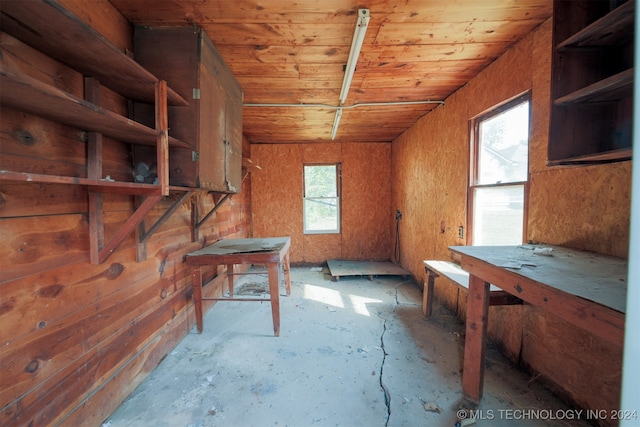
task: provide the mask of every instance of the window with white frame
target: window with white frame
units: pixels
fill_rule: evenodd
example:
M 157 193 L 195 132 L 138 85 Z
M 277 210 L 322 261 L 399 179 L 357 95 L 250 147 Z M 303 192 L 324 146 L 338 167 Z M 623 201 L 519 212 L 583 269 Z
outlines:
M 471 172 L 469 194 L 469 229 L 472 245 L 515 245 L 523 243 L 525 236 L 525 227 L 528 185 L 528 167 L 529 115 L 530 97 L 527 93 L 472 120 L 471 127 Z
M 340 164 L 315 164 L 311 165 L 304 165 L 304 179 L 303 222 L 305 234 L 321 234 L 340 233 Z

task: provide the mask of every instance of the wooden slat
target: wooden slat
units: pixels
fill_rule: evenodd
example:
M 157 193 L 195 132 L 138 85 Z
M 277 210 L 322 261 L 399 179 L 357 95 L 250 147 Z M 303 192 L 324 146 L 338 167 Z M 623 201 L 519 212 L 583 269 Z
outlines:
M 53 0 L 34 0 L 26 2 L 19 0 L 2 0 L 2 24 L 3 30 L 52 57 L 65 63 L 88 76 L 96 77 L 104 85 L 132 99 L 154 103 L 154 84 L 159 80 L 117 48 L 108 40 L 88 25 L 76 17 Z M 187 105 L 186 101 L 175 92 L 169 91 L 169 101 L 175 105 Z

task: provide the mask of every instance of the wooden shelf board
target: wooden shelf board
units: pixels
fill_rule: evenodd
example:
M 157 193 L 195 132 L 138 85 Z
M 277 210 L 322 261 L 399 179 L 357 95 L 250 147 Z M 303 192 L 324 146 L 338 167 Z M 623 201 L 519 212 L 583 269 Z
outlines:
M 20 74 L 16 74 L 0 65 L 0 102 L 5 106 L 84 130 L 98 132 L 118 140 L 135 144 L 156 146 L 159 132 L 134 121 L 102 108 L 80 98 L 28 76 Z M 169 145 L 174 147 L 191 148 L 188 144 L 170 137 Z
M 149 103 L 154 103 L 154 85 L 160 80 L 115 46 L 106 38 L 53 0 L 2 0 L 1 29 L 46 54 L 66 64 L 88 76 L 97 78 L 102 84 L 131 99 Z M 168 104 L 187 106 L 188 102 L 173 90 L 168 89 Z
M 584 28 L 572 36 L 557 45 L 557 50 L 594 46 L 604 46 L 613 45 L 626 37 L 632 40 L 633 36 L 635 5 L 635 0 L 629 0 L 612 11 L 600 19 Z
M 595 154 L 591 154 L 562 159 L 548 160 L 547 165 L 552 166 L 562 165 L 579 164 L 600 163 L 604 163 L 618 161 L 631 160 L 633 149 L 630 147 L 620 149 L 612 150 Z
M 618 100 L 631 94 L 634 80 L 634 69 L 632 68 L 600 81 L 554 100 L 554 104 L 559 106 L 578 103 L 601 102 L 608 102 Z
M 90 187 L 90 190 L 96 192 L 103 192 L 133 195 L 160 195 L 161 189 L 159 185 L 105 180 L 95 180 L 86 178 L 48 175 L 44 174 L 38 174 L 0 170 L 0 181 L 29 182 L 55 184 L 78 185 L 84 185 Z

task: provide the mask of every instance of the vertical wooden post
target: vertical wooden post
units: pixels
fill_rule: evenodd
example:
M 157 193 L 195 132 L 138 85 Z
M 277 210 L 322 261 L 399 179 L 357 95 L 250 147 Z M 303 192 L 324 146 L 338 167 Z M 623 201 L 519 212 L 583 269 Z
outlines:
M 228 282 L 229 294 L 230 298 L 233 298 L 234 294 L 234 264 L 227 264 L 227 276 Z
M 273 262 L 268 264 L 268 276 L 270 293 L 270 297 L 272 309 L 272 315 L 274 331 L 274 336 L 279 336 L 280 330 L 280 320 L 279 297 L 279 262 Z
M 434 290 L 435 274 L 425 267 L 425 271 L 427 276 L 427 279 L 423 286 L 423 295 L 422 308 L 423 316 L 428 319 L 431 318 L 434 295 Z
M 202 296 L 202 275 L 201 266 L 193 266 L 191 272 L 193 287 L 193 298 L 195 310 L 197 327 L 198 333 L 202 333 L 203 329 L 203 319 Z
M 156 91 L 156 99 L 155 114 L 156 130 L 159 132 L 157 146 L 157 174 L 158 183 L 161 189 L 161 195 L 165 196 L 169 195 L 169 168 L 168 129 L 167 85 L 165 81 L 160 81 L 155 85 Z
M 285 280 L 286 294 L 289 296 L 291 293 L 290 269 L 290 253 L 291 252 L 287 251 L 284 256 L 284 261 L 283 268 Z
M 489 283 L 471 274 L 469 280 L 469 288 L 467 300 L 466 328 L 464 358 L 463 377 L 463 396 L 472 403 L 479 404 L 483 392 L 484 370 L 484 366 L 486 343 L 486 334 L 488 317 L 489 295 Z
M 103 198 L 102 194 L 89 191 L 88 196 L 89 230 L 90 254 L 90 260 L 92 264 L 99 264 L 99 254 L 101 249 L 104 245 Z M 103 140 L 102 134 L 95 132 L 87 132 L 87 178 L 97 180 L 102 179 L 102 162 Z M 100 98 L 99 94 L 100 86 L 98 80 L 92 77 L 85 77 L 84 82 L 84 99 L 96 105 L 100 105 Z
M 145 236 L 146 230 L 145 217 L 140 222 L 135 229 L 134 235 L 136 244 L 136 262 L 141 262 L 147 259 L 146 243 L 142 241 L 142 236 Z M 135 199 L 135 207 L 136 209 L 140 207 L 143 201 L 141 198 L 136 196 Z

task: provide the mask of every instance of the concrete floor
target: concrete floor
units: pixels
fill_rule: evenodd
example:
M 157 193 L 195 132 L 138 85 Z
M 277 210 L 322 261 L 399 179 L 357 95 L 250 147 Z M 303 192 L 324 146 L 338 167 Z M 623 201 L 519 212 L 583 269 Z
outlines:
M 368 278 L 349 277 L 333 283 L 325 271 L 308 268 L 292 268 L 292 295 L 281 299 L 281 337 L 273 337 L 270 304 L 255 302 L 219 302 L 205 315 L 203 334 L 192 330 L 102 426 L 107 427 L 142 426 L 174 427 L 245 426 L 455 426 L 461 398 L 461 376 L 464 327 L 452 313 L 435 303 L 433 319 L 426 321 L 421 314 L 421 292 L 416 284 L 395 276 Z M 483 401 L 478 408 L 476 426 L 587 426 L 586 422 L 570 419 L 575 413 L 495 351 L 488 349 Z M 241 276 L 236 284 L 237 294 L 255 294 L 268 288 L 266 275 Z

